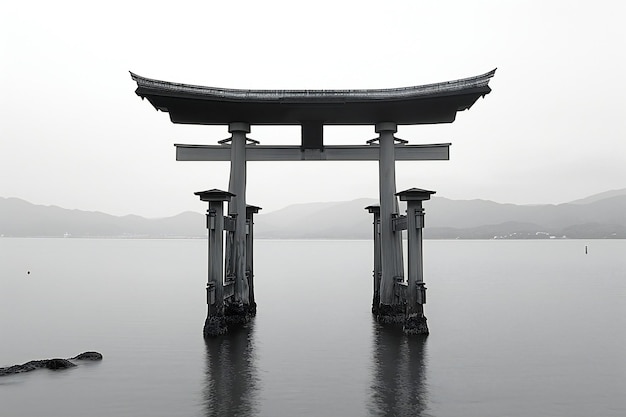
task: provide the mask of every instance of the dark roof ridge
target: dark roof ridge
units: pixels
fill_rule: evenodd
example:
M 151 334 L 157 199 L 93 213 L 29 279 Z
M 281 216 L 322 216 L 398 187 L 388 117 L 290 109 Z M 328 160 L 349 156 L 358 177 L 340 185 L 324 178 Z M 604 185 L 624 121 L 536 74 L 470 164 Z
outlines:
M 224 100 L 268 101 L 285 101 L 303 99 L 307 100 L 324 99 L 353 101 L 351 100 L 402 99 L 424 96 L 442 96 L 470 89 L 485 89 L 484 95 L 490 92 L 488 85 L 489 80 L 494 76 L 496 68 L 486 73 L 466 78 L 416 86 L 380 89 L 304 90 L 271 90 L 239 89 L 212 87 L 170 82 L 142 77 L 130 71 L 132 79 L 137 82 L 137 94 L 141 96 L 145 93 L 157 91 L 170 95 L 197 96 Z

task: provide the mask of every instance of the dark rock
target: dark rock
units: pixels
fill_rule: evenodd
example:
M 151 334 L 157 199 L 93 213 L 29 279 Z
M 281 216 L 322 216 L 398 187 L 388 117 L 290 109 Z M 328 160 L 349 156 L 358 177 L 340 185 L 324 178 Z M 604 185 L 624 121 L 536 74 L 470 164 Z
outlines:
M 223 316 L 216 316 L 214 317 L 209 317 L 206 319 L 203 331 L 203 334 L 205 338 L 218 336 L 227 333 L 228 329 L 225 320 Z
M 28 372 L 32 371 L 39 368 L 44 368 L 54 370 L 65 369 L 77 366 L 70 361 L 65 359 L 56 358 L 54 359 L 38 360 L 30 361 L 24 364 L 11 366 L 6 368 L 0 368 L 0 376 Z
M 44 361 L 45 363 L 43 367 L 53 370 L 65 369 L 78 366 L 66 359 L 54 358 L 55 359 L 51 359 Z
M 256 316 L 257 306 L 256 302 L 253 302 L 249 305 L 248 310 L 250 315 L 252 316 Z
M 227 325 L 231 325 L 244 324 L 249 322 L 251 318 L 255 315 L 255 309 L 248 304 L 238 303 L 230 303 L 225 306 L 224 313 L 224 318 Z
M 427 321 L 426 317 L 418 315 L 413 315 L 408 317 L 403 325 L 403 329 L 404 333 L 411 335 L 429 335 L 429 330 L 427 325 Z
M 377 312 L 376 319 L 379 323 L 386 324 L 404 324 L 406 316 L 405 309 L 405 305 L 394 305 L 380 304 Z
M 249 322 L 256 314 L 256 303 L 246 304 L 239 302 L 229 302 L 224 307 L 224 311 L 223 315 L 211 316 L 206 319 L 203 331 L 204 338 L 207 338 L 227 334 L 231 327 L 243 325 Z
M 86 360 L 93 361 L 102 360 L 103 358 L 102 354 L 99 353 L 94 351 L 88 351 L 80 354 L 72 358 L 69 359 L 74 360 Z
M 4 368 L 0 368 L 0 376 L 29 372 L 39 368 L 55 370 L 67 369 L 78 366 L 67 359 L 55 358 L 53 359 L 35 360 L 19 365 L 15 365 Z M 102 355 L 97 352 L 85 352 L 69 359 L 74 360 L 89 360 L 93 361 L 102 359 Z
M 37 367 L 30 362 L 22 365 L 15 365 L 8 367 L 4 368 L 0 368 L 0 376 L 5 376 L 5 375 L 22 373 L 31 371 L 37 369 Z

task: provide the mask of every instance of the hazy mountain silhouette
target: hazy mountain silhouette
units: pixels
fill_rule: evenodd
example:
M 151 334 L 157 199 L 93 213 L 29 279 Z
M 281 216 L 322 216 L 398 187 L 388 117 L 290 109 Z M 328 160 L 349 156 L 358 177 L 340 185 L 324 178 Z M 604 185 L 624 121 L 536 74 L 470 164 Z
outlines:
M 555 205 L 525 205 L 503 204 L 485 200 L 453 200 L 437 196 L 425 202 L 426 220 L 425 237 L 439 239 L 484 239 L 501 238 L 510 239 L 563 237 L 572 238 L 626 238 L 626 188 L 598 194 L 568 203 Z M 64 209 L 59 207 L 35 205 L 16 198 L 0 198 L 0 235 L 20 237 L 114 237 L 155 238 L 206 237 L 204 214 L 188 211 L 172 217 L 156 219 L 147 219 L 136 215 L 114 216 L 103 213 Z M 259 238 L 314 239 L 370 239 L 372 235 L 372 216 L 363 208 L 372 204 L 377 204 L 377 200 L 364 198 L 350 201 L 340 202 L 297 204 L 269 213 L 260 212 L 255 218 L 255 236 Z
M 589 198 L 590 203 L 570 203 L 555 205 L 525 205 L 503 204 L 485 200 L 453 200 L 436 196 L 423 203 L 426 213 L 426 227 L 424 233 L 425 238 L 452 239 L 488 239 L 497 238 L 518 239 L 527 238 L 538 239 L 554 237 L 583 238 L 626 238 L 626 188 L 619 194 L 613 193 L 607 198 Z M 255 224 L 257 236 L 276 238 L 341 238 L 366 239 L 372 236 L 372 215 L 363 209 L 368 205 L 378 203 L 373 199 L 360 199 L 347 202 L 289 206 L 281 210 L 259 216 Z
M 611 197 L 602 198 L 601 195 L 587 197 L 588 204 L 579 199 L 577 202 L 554 205 L 523 205 L 501 204 L 483 200 L 455 201 L 442 198 L 434 198 L 424 204 L 427 212 L 427 228 L 424 233 L 427 238 L 474 238 L 513 237 L 520 238 L 524 235 L 529 238 L 538 238 L 551 236 L 574 238 L 626 238 L 626 189 L 620 194 L 611 193 Z M 517 236 L 510 235 L 517 232 Z
M 596 194 L 582 199 L 571 201 L 570 204 L 586 204 L 591 203 L 608 198 L 621 196 L 626 195 L 626 189 L 620 189 L 616 190 L 612 190 Z
M 9 236 L 50 237 L 68 236 L 77 237 L 190 237 L 203 235 L 204 221 L 201 214 L 190 212 L 185 212 L 172 217 L 157 219 L 147 219 L 136 215 L 118 216 L 109 215 L 104 213 L 75 210 L 70 210 L 54 206 L 35 205 L 17 198 L 0 198 L 0 235 Z
M 255 221 L 255 235 L 259 237 L 274 238 L 297 238 L 301 237 L 315 239 L 339 239 L 343 238 L 354 239 L 362 239 L 371 238 L 373 216 L 364 209 L 368 205 L 377 204 L 377 200 L 364 198 L 355 200 L 342 202 L 306 204 L 291 205 L 280 210 L 265 214 L 259 214 Z

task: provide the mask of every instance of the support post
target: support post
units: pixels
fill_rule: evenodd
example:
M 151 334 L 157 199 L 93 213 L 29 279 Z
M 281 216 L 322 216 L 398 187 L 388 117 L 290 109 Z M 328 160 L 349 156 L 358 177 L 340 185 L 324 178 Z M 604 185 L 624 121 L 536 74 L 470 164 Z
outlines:
M 254 240 L 254 227 L 253 215 L 257 213 L 262 208 L 252 205 L 247 205 L 246 210 L 246 226 L 247 230 L 246 239 L 246 274 L 248 286 L 249 310 L 251 315 L 256 315 L 256 305 L 254 293 L 254 248 L 253 244 Z
M 206 217 L 206 226 L 208 230 L 208 266 L 207 295 L 208 312 L 203 331 L 204 337 L 210 337 L 220 335 L 227 332 L 224 310 L 224 284 L 223 261 L 223 247 L 224 213 L 223 205 L 225 201 L 229 201 L 234 196 L 231 193 L 215 189 L 193 193 L 200 197 L 201 201 L 205 201 L 209 202 L 209 208 Z
M 426 301 L 425 293 L 426 289 L 423 278 L 423 237 L 422 233 L 424 225 L 424 211 L 422 205 L 422 201 L 430 199 L 431 194 L 436 192 L 413 188 L 397 194 L 402 201 L 407 201 L 407 227 L 408 249 L 408 272 L 407 305 L 406 317 L 403 327 L 404 332 L 408 334 L 428 334 L 429 332 L 423 306 Z
M 378 314 L 380 302 L 380 287 L 382 271 L 381 268 L 381 255 L 380 232 L 380 205 L 373 205 L 365 208 L 369 213 L 373 214 L 373 236 L 374 256 L 373 279 L 373 289 L 372 312 L 375 316 Z
M 380 304 L 377 319 L 382 322 L 404 322 L 404 305 L 398 304 L 395 294 L 395 287 L 397 282 L 403 282 L 403 261 L 401 231 L 393 231 L 393 218 L 398 216 L 398 205 L 396 196 L 395 165 L 395 139 L 394 134 L 397 130 L 396 124 L 392 122 L 382 122 L 376 124 L 376 131 L 379 135 L 379 182 L 381 265 L 382 273 L 380 288 Z
M 246 134 L 250 132 L 250 124 L 242 122 L 234 122 L 229 124 L 229 131 L 232 135 L 231 142 L 231 160 L 229 186 L 229 192 L 235 195 L 229 204 L 229 215 L 235 219 L 235 229 L 232 236 L 232 243 L 230 253 L 232 269 L 231 273 L 234 277 L 234 296 L 226 307 L 225 315 L 228 323 L 240 323 L 249 321 L 249 295 L 248 282 L 246 276 L 246 148 Z

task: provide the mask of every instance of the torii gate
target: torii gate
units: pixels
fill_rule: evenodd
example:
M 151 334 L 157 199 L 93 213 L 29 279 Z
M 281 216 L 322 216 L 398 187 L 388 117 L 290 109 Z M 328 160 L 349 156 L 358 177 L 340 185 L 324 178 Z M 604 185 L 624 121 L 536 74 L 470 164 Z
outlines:
M 421 230 L 423 226 L 422 202 L 435 192 L 415 188 L 396 194 L 395 160 L 449 160 L 449 144 L 409 145 L 407 141 L 394 137 L 398 125 L 449 123 L 455 121 L 456 113 L 470 108 L 477 100 L 490 92 L 489 81 L 495 73 L 495 69 L 479 76 L 439 83 L 404 88 L 357 90 L 246 90 L 217 88 L 174 83 L 146 78 L 130 73 L 137 86 L 136 94 L 147 99 L 158 110 L 168 112 L 172 123 L 208 125 L 227 125 L 232 136 L 213 145 L 176 144 L 176 159 L 180 161 L 230 161 L 229 191 L 212 190 L 195 193 L 204 201 L 208 201 L 207 227 L 209 231 L 209 276 L 207 290 L 208 316 L 203 330 L 206 337 L 226 332 L 228 323 L 247 321 L 256 311 L 253 289 L 252 254 L 252 217 L 260 208 L 246 205 L 246 161 L 286 161 L 317 160 L 336 161 L 375 160 L 379 162 L 379 206 L 366 207 L 374 216 L 374 236 L 375 244 L 373 312 L 381 322 L 402 323 L 406 333 L 428 334 L 424 313 L 425 289 L 422 274 Z M 267 146 L 246 137 L 252 125 L 301 125 L 301 145 L 285 146 Z M 378 137 L 367 141 L 365 145 L 325 145 L 323 139 L 323 125 L 374 125 Z M 404 279 L 401 230 L 408 230 L 409 248 L 409 277 Z M 222 270 L 222 230 L 229 230 L 226 251 L 226 275 Z M 408 202 L 407 217 L 399 214 L 397 196 Z M 228 201 L 228 216 L 223 216 L 223 201 Z

